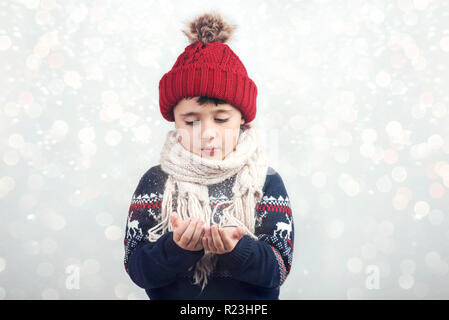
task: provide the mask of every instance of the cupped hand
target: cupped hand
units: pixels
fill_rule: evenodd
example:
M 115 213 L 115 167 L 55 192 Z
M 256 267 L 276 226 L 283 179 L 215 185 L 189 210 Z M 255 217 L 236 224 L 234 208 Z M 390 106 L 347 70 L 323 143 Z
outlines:
M 181 220 L 176 212 L 172 212 L 170 217 L 173 228 L 173 239 L 176 244 L 180 247 L 186 250 L 193 251 L 199 251 L 203 249 L 202 241 L 201 240 L 204 233 L 204 222 L 197 218 L 190 218 L 183 220 Z
M 244 234 L 244 229 L 241 227 L 228 227 L 220 228 L 215 225 L 209 227 L 205 227 L 205 233 L 202 239 L 202 244 L 205 250 L 206 251 L 217 254 L 223 254 L 232 251 L 235 247 Z

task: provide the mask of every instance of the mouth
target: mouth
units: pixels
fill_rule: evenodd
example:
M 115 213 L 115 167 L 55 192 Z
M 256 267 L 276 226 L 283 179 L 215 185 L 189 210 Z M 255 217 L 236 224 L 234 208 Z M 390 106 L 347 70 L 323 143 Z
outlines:
M 201 148 L 201 150 L 210 150 L 215 149 L 216 150 L 220 148 L 214 147 L 203 147 L 205 148 Z
M 213 154 L 220 148 L 213 147 L 209 147 L 207 148 L 203 148 L 201 149 L 202 153 L 209 154 L 211 156 L 215 155 Z

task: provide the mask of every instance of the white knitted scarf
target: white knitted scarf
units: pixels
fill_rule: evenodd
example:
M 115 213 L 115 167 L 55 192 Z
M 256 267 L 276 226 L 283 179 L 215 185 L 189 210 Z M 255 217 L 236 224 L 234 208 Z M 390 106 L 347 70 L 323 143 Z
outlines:
M 204 226 L 210 226 L 218 205 L 212 211 L 208 191 L 208 185 L 216 184 L 236 174 L 235 181 L 232 190 L 233 196 L 227 207 L 223 209 L 219 226 L 229 225 L 242 226 L 246 234 L 257 240 L 257 236 L 254 235 L 255 223 L 255 207 L 263 194 L 262 190 L 266 177 L 268 166 L 266 155 L 260 145 L 258 132 L 253 124 L 246 124 L 241 128 L 235 149 L 222 160 L 204 158 L 185 149 L 179 141 L 180 133 L 176 130 L 170 130 L 167 135 L 165 143 L 161 152 L 161 169 L 168 174 L 163 197 L 160 223 L 148 230 L 148 241 L 155 241 L 163 234 L 168 231 L 173 231 L 170 218 L 173 197 L 176 193 L 178 215 L 181 219 L 192 218 L 198 218 L 204 221 Z M 194 279 L 194 284 L 202 283 L 201 290 L 207 285 L 208 277 L 212 272 L 216 264 L 217 259 L 216 254 L 205 252 L 204 256 L 195 264 Z

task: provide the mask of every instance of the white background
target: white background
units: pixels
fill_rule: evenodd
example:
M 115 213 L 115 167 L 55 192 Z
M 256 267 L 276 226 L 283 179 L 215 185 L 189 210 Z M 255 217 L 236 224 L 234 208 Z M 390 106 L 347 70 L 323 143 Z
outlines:
M 290 275 L 281 289 L 280 299 L 408 299 L 449 298 L 448 250 L 449 246 L 449 92 L 449 2 L 440 0 L 356 1 L 247 1 L 112 1 L 0 0 L 0 299 L 147 299 L 145 292 L 131 282 L 123 267 L 125 224 L 131 197 L 141 176 L 151 167 L 159 163 L 159 155 L 166 132 L 174 126 L 163 119 L 159 111 L 158 83 L 189 43 L 181 31 L 192 18 L 211 9 L 218 9 L 225 19 L 238 26 L 234 37 L 228 44 L 240 58 L 258 87 L 256 123 L 263 133 L 272 166 L 281 174 L 291 201 L 295 225 L 294 259 Z M 78 286 L 67 285 L 68 277 L 78 276 Z M 372 286 L 372 280 L 378 270 L 378 288 Z

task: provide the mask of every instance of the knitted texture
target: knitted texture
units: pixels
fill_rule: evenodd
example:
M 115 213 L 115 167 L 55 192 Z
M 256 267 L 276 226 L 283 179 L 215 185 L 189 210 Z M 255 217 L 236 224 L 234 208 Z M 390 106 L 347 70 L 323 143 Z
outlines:
M 217 263 L 204 290 L 192 283 L 195 265 L 204 255 L 204 250 L 198 251 L 185 250 L 177 246 L 173 240 L 173 232 L 167 231 L 155 242 L 149 241 L 146 236 L 149 230 L 162 221 L 162 206 L 164 190 L 169 175 L 158 165 L 149 169 L 141 178 L 135 190 L 130 204 L 124 239 L 124 266 L 127 273 L 136 285 L 144 289 L 150 299 L 278 299 L 280 286 L 284 284 L 292 266 L 294 235 L 294 226 L 290 201 L 281 177 L 273 168 L 269 167 L 263 189 L 263 195 L 254 208 L 256 222 L 254 233 L 258 239 L 245 234 L 239 241 L 233 251 L 219 255 Z M 236 179 L 235 175 L 219 183 L 208 186 L 210 207 L 216 213 L 212 218 L 213 223 L 219 224 L 224 210 L 228 207 L 233 196 L 232 190 Z M 177 201 L 173 202 L 175 212 Z
M 163 76 L 159 83 L 159 98 L 160 110 L 163 116 L 167 121 L 174 122 L 173 107 L 178 101 L 186 97 L 205 96 L 213 97 L 224 100 L 241 111 L 246 123 L 252 122 L 256 115 L 257 86 L 248 76 L 247 71 L 240 59 L 231 49 L 228 45 L 219 41 L 204 44 L 200 41 L 196 41 L 186 47 L 184 51 L 177 59 L 172 69 Z
M 233 188 L 233 198 L 230 202 L 230 206 L 223 210 L 223 216 L 218 226 L 229 225 L 243 226 L 246 234 L 257 240 L 254 234 L 255 226 L 254 208 L 262 196 L 262 188 L 264 184 L 268 167 L 268 162 L 265 154 L 260 146 L 258 133 L 254 125 L 248 124 L 244 131 L 240 133 L 235 150 L 229 154 L 222 160 L 203 158 L 186 150 L 178 140 L 179 136 L 176 130 L 169 131 L 161 153 L 161 169 L 169 174 L 165 187 L 162 208 L 162 221 L 148 231 L 148 241 L 156 241 L 163 233 L 173 230 L 170 219 L 173 203 L 173 198 L 177 191 L 178 214 L 182 220 L 190 217 L 199 219 L 205 222 L 205 226 L 210 226 L 215 211 L 210 209 L 207 185 L 216 184 L 236 174 L 236 178 Z M 197 264 L 195 270 L 195 284 L 202 284 L 202 290 L 206 286 L 208 277 L 211 273 L 216 263 L 215 254 L 207 252 Z

